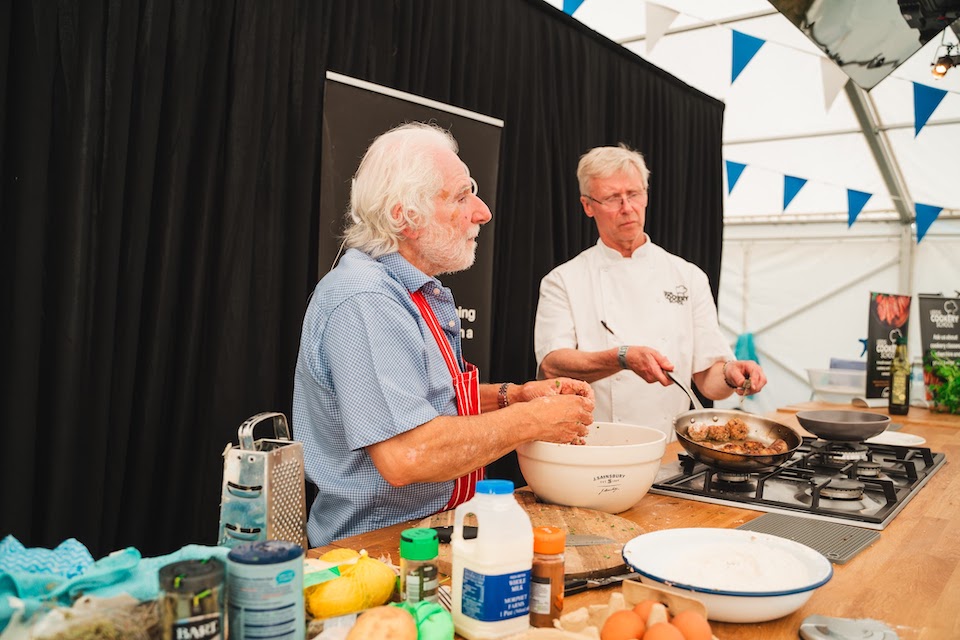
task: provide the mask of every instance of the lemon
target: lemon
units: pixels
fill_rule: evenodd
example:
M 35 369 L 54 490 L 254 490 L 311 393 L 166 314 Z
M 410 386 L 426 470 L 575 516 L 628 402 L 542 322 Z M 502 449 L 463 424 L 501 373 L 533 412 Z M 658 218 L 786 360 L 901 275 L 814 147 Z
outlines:
M 352 549 L 340 548 L 325 552 L 319 559 L 326 562 L 335 563 L 343 562 L 358 558 L 361 556 L 360 552 Z
M 340 566 L 341 576 L 305 590 L 306 607 L 314 618 L 327 618 L 356 612 L 383 604 L 391 598 L 396 585 L 396 576 L 392 568 L 380 561 L 369 557 L 365 550 L 360 552 L 349 549 L 337 549 L 324 554 L 320 559 L 326 562 L 346 562 L 356 559 L 356 563 Z

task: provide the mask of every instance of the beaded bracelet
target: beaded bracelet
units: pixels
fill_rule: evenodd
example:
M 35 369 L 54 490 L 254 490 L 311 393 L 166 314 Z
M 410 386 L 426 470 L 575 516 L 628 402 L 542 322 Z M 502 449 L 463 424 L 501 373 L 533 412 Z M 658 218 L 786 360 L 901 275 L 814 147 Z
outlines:
M 507 395 L 507 391 L 508 387 L 511 383 L 507 382 L 501 383 L 498 393 L 498 407 L 501 409 L 505 408 L 509 405 L 509 401 Z

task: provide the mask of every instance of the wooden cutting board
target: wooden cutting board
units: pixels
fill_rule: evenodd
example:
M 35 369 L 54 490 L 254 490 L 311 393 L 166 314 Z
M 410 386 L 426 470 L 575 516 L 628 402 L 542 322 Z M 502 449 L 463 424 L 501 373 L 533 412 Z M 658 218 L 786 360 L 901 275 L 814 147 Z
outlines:
M 541 503 L 529 489 L 520 489 L 514 495 L 529 515 L 532 526 L 552 526 L 564 529 L 569 534 L 583 534 L 598 535 L 614 539 L 616 543 L 574 547 L 568 546 L 565 551 L 565 575 L 567 579 L 595 578 L 616 575 L 629 571 L 629 567 L 623 562 L 622 549 L 624 543 L 645 532 L 643 528 L 627 519 L 595 510 Z M 430 516 L 419 523 L 421 527 L 452 526 L 454 521 L 454 511 L 450 510 Z M 450 575 L 452 559 L 450 544 L 440 544 L 438 563 L 441 572 Z M 464 525 L 477 525 L 474 516 L 467 516 Z

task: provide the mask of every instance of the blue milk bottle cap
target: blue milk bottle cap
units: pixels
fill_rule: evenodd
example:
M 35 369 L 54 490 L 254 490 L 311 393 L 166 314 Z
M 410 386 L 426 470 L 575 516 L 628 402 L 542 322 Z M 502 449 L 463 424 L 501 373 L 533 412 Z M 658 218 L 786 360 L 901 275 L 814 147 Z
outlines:
M 492 494 L 497 495 L 512 494 L 514 491 L 514 485 L 511 480 L 481 480 L 476 483 L 476 494 Z

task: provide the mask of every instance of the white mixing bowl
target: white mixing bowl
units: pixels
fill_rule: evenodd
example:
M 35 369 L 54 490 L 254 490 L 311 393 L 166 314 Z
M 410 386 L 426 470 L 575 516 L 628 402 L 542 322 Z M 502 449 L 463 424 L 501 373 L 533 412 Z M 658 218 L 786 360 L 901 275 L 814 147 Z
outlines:
M 590 425 L 590 432 L 584 445 L 559 444 L 537 441 L 522 444 L 517 450 L 520 469 L 531 489 L 543 501 L 555 504 L 593 509 L 609 513 L 618 513 L 633 507 L 653 485 L 665 449 L 666 435 L 659 430 L 630 424 L 599 422 Z
M 697 599 L 705 605 L 711 620 L 738 623 L 762 622 L 779 618 L 794 612 L 807 602 L 815 590 L 829 581 L 833 574 L 832 565 L 823 555 L 807 546 L 778 536 L 748 530 L 708 528 L 683 528 L 662 530 L 642 535 L 626 543 L 622 552 L 625 562 L 640 574 L 642 582 Z

